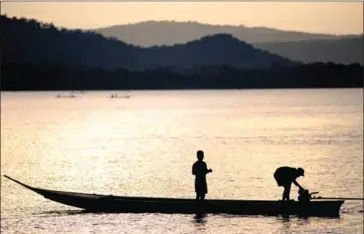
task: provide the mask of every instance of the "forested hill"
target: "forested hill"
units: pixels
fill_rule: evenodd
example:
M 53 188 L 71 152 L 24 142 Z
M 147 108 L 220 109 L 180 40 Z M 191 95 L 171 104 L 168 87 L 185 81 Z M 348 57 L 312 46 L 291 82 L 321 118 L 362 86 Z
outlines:
M 131 67 L 135 66 L 133 59 L 136 53 L 142 51 L 136 47 L 127 44 L 115 39 L 108 39 L 97 33 L 78 30 L 70 30 L 63 28 L 58 28 L 51 24 L 41 23 L 35 20 L 29 19 L 25 19 L 9 18 L 5 16 L 0 17 L 3 54 L 2 59 L 4 64 L 12 62 L 23 64 L 33 64 L 38 65 L 54 63 L 71 66 L 78 66 L 80 65 L 93 67 L 112 68 L 122 66 L 127 67 Z
M 361 36 L 349 37 L 333 40 L 311 40 L 295 42 L 286 42 L 264 43 L 254 44 L 255 47 L 289 58 L 293 60 L 298 61 L 305 63 L 322 62 L 333 62 L 343 64 L 357 63 L 364 64 L 364 39 L 362 34 Z
M 323 62 L 329 62 L 345 64 L 356 63 L 363 64 L 363 46 L 364 42 L 363 35 L 336 35 L 289 31 L 279 30 L 271 28 L 222 25 L 212 25 L 195 22 L 155 21 L 147 21 L 137 23 L 112 26 L 93 30 L 107 36 L 115 37 L 125 42 L 146 47 L 158 45 L 173 45 L 177 43 L 185 43 L 189 41 L 198 39 L 207 35 L 212 35 L 222 33 L 230 34 L 239 39 L 253 45 L 253 46 L 292 60 L 306 63 Z
M 94 32 L 58 28 L 51 24 L 40 23 L 34 20 L 10 18 L 1 15 L 0 22 L 2 55 L 1 74 L 1 90 L 78 90 L 125 89 L 218 89 L 257 88 L 308 88 L 363 87 L 363 68 L 360 64 L 342 65 L 330 63 L 303 64 L 294 62 L 279 56 L 262 51 L 227 34 L 220 34 L 209 36 L 183 44 L 176 45 L 145 48 L 130 45 L 113 38 L 107 38 Z
M 172 45 L 178 43 L 186 43 L 186 42 L 198 39 L 207 35 L 221 34 L 222 33 L 230 34 L 239 39 L 248 43 L 257 43 L 299 41 L 311 40 L 338 39 L 342 38 L 342 36 L 326 34 L 309 33 L 303 32 L 278 30 L 278 29 L 262 27 L 248 27 L 241 25 L 237 26 L 227 25 L 213 25 L 194 22 L 159 21 L 145 21 L 136 23 L 120 25 L 116 25 L 102 28 L 94 29 L 95 32 L 99 32 L 106 36 L 115 37 L 119 39 L 136 45 L 140 45 L 144 47 L 148 47 L 156 45 Z
M 354 87 L 363 87 L 363 67 L 358 64 L 354 64 L 346 66 L 329 63 L 320 63 L 287 67 L 275 66 L 269 69 L 256 69 L 244 70 L 227 66 L 205 67 L 194 68 L 187 73 L 179 73 L 166 69 L 157 69 L 146 71 L 131 71 L 123 69 L 109 71 L 93 68 L 79 67 L 75 68 L 65 67 L 58 65 L 22 65 L 9 63 L 2 66 L 2 71 L 1 86 L 2 90 L 108 90 L 124 89 L 128 90 L 133 89 L 248 89 L 257 88 L 261 89 L 266 88 L 323 88 Z
M 59 64 L 63 66 L 82 66 L 106 69 L 115 69 L 122 68 L 132 70 L 140 70 L 167 67 L 176 71 L 192 68 L 196 66 L 213 66 L 228 65 L 246 69 L 255 68 L 270 68 L 273 64 L 288 65 L 296 64 L 287 59 L 258 49 L 227 34 L 208 36 L 184 44 L 146 48 L 137 47 L 123 42 L 115 38 L 107 38 L 95 32 L 58 28 L 51 24 L 41 23 L 35 20 L 11 18 L 1 15 L 1 29 L 3 54 L 2 59 L 3 63 L 33 64 L 37 65 L 48 64 Z

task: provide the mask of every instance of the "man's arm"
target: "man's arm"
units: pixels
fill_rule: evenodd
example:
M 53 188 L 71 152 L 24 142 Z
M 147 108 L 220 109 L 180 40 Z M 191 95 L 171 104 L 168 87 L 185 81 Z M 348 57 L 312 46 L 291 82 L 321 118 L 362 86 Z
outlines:
M 196 174 L 195 165 L 196 164 L 193 164 L 192 169 L 192 175 L 195 175 Z
M 293 182 L 298 188 L 299 186 L 300 191 L 301 190 L 304 188 L 300 185 L 299 185 L 297 181 L 295 180 Z

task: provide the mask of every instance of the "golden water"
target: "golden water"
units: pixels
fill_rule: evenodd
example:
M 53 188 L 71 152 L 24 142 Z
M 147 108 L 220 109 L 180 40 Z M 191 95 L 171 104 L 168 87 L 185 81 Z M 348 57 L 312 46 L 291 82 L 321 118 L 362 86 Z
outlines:
M 209 198 L 254 199 L 280 199 L 282 190 L 273 179 L 273 171 L 282 164 L 306 169 L 305 177 L 298 180 L 301 185 L 324 196 L 363 197 L 363 89 L 336 89 L 306 90 L 230 90 L 208 91 L 132 91 L 127 93 L 132 98 L 107 98 L 112 93 L 126 93 L 120 91 L 111 91 L 76 93 L 77 98 L 56 98 L 57 92 L 1 92 L 1 175 L 6 174 L 34 186 L 58 190 L 120 195 L 193 198 L 195 196 L 191 168 L 197 150 L 204 149 L 207 165 L 215 171 L 208 175 Z M 317 233 L 363 233 L 363 202 L 357 201 L 346 202 L 342 208 L 340 219 L 311 218 L 307 219 L 291 218 L 287 220 L 278 217 L 209 215 L 199 222 L 189 215 L 135 214 L 87 214 L 71 213 L 77 209 L 55 203 L 24 189 L 3 177 L 1 181 L 1 232 L 8 233 L 173 233 L 284 233 L 306 232 Z M 296 199 L 297 190 L 294 186 L 290 195 Z

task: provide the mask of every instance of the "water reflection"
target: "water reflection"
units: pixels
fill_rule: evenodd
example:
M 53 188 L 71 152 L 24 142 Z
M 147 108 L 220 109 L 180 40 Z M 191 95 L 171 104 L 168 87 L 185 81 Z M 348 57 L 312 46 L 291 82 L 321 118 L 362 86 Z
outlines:
M 277 220 L 282 220 L 284 224 L 285 223 L 290 223 L 290 219 L 289 215 L 283 215 L 281 216 L 277 216 Z
M 87 92 L 83 98 L 74 98 L 71 103 L 67 98 L 53 99 L 57 93 L 36 92 L 2 93 L 1 108 L 1 170 L 34 185 L 57 190 L 105 194 L 119 194 L 124 196 L 177 197 L 187 198 L 194 195 L 193 180 L 190 170 L 195 157 L 196 144 L 208 154 L 210 166 L 216 170 L 207 180 L 211 186 L 207 199 L 259 199 L 268 200 L 281 198 L 281 190 L 275 183 L 273 176 L 274 169 L 282 165 L 303 166 L 309 172 L 302 184 L 317 189 L 323 194 L 333 196 L 348 195 L 363 197 L 363 93 L 361 89 L 336 89 L 332 90 L 284 90 L 230 91 L 136 92 L 128 102 L 108 101 L 106 92 Z M 341 220 L 313 219 L 305 221 L 295 218 L 224 216 L 202 216 L 105 214 L 75 215 L 63 213 L 47 218 L 31 215 L 46 210 L 60 210 L 66 207 L 46 200 L 5 181 L 1 185 L 1 215 L 19 219 L 1 219 L 1 231 L 32 233 L 39 233 L 39 226 L 53 228 L 44 233 L 91 233 L 117 233 L 121 231 L 129 233 L 193 233 L 200 230 L 207 233 L 270 233 L 275 230 L 285 233 L 302 232 L 363 233 L 363 203 L 345 202 Z
M 205 214 L 197 214 L 192 218 L 194 219 L 194 223 L 199 224 L 204 224 L 206 223 L 206 219 L 205 219 L 207 215 Z
M 33 213 L 34 216 L 43 217 L 63 216 L 66 216 L 79 215 L 91 213 L 83 210 L 52 210 L 50 211 L 45 211 Z
M 282 216 L 284 217 L 280 216 L 282 217 L 277 217 L 277 221 L 282 222 L 282 228 L 279 229 L 283 230 L 290 230 L 293 222 L 291 220 L 289 217 L 290 216 Z

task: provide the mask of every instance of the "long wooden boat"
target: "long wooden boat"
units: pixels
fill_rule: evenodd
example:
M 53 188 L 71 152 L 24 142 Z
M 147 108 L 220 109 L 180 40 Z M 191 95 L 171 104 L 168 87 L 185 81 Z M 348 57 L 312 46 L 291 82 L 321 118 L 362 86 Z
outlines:
M 187 214 L 220 213 L 246 215 L 294 215 L 306 217 L 311 216 L 338 217 L 341 205 L 344 203 L 344 200 L 326 200 L 303 202 L 294 201 L 290 202 L 286 202 L 270 200 L 227 200 L 209 199 L 202 202 L 197 202 L 193 199 L 165 198 L 137 197 L 116 196 L 57 191 L 38 188 L 27 185 L 19 181 L 5 175 L 5 177 L 53 201 L 63 204 L 83 209 L 89 212 L 106 212 L 129 213 L 176 213 Z

